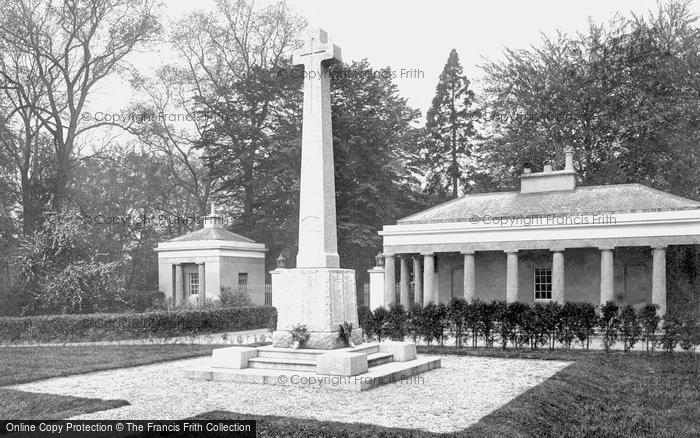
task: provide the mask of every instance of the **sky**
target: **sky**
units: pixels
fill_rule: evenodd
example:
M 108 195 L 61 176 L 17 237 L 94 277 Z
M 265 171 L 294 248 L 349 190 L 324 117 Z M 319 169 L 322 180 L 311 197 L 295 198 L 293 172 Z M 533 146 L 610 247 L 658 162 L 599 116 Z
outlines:
M 478 91 L 479 67 L 486 60 L 500 59 L 505 48 L 519 49 L 537 45 L 541 40 L 541 34 L 554 35 L 557 30 L 570 34 L 586 30 L 590 19 L 598 23 L 608 21 L 617 14 L 644 14 L 657 8 L 656 0 L 588 0 L 584 1 L 542 0 L 493 0 L 489 1 L 443 0 L 418 1 L 412 0 L 288 0 L 289 4 L 313 26 L 323 28 L 335 44 L 341 47 L 344 62 L 366 58 L 374 68 L 389 67 L 400 76 L 401 70 L 420 70 L 409 77 L 396 79 L 400 94 L 408 99 L 408 104 L 425 114 L 430 105 L 440 73 L 452 48 L 456 48 L 465 73 Z M 165 7 L 166 19 L 174 20 L 195 9 L 214 9 L 214 0 L 167 0 Z M 102 91 L 111 95 L 111 108 L 126 106 L 132 95 L 121 89 L 115 84 Z M 136 66 L 154 67 L 161 62 L 168 62 L 162 52 L 155 56 L 148 54 L 135 61 Z M 700 0 L 696 0 L 692 8 L 700 16 Z M 256 2 L 265 5 L 269 0 Z

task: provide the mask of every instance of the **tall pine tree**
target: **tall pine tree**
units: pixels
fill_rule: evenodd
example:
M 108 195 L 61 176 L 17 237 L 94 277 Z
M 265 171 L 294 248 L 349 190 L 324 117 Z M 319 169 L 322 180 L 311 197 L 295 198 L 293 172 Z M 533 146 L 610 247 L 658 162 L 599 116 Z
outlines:
M 453 197 L 457 197 L 459 182 L 462 173 L 460 169 L 460 159 L 469 156 L 471 151 L 470 143 L 477 135 L 474 126 L 474 121 L 480 114 L 478 109 L 473 109 L 474 93 L 469 88 L 470 82 L 464 74 L 456 50 L 452 49 L 438 83 L 432 105 L 427 114 L 426 129 L 428 136 L 424 150 L 424 159 L 429 168 L 428 190 L 434 194 L 445 195 L 450 188 Z

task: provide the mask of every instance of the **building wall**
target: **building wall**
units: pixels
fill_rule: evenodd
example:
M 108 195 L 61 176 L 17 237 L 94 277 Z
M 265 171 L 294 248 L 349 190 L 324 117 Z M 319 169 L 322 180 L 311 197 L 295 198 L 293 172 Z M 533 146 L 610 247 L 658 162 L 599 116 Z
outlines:
M 225 288 L 229 287 L 236 291 L 238 284 L 238 274 L 243 273 L 248 273 L 248 292 L 255 305 L 264 305 L 265 269 L 265 258 L 222 257 L 220 270 L 221 288 Z
M 638 305 L 651 302 L 651 249 L 642 247 L 625 247 L 614 250 L 615 295 L 617 303 Z M 565 301 L 586 301 L 600 305 L 600 251 L 596 248 L 579 248 L 565 250 Z M 506 300 L 506 256 L 504 252 L 496 251 L 476 252 L 475 264 L 476 286 L 476 297 L 485 301 Z M 442 253 L 437 255 L 437 263 L 436 288 L 440 302 L 447 303 L 454 296 L 463 297 L 463 255 L 456 253 Z M 534 303 L 534 267 L 552 267 L 552 253 L 546 250 L 519 251 L 518 264 L 518 301 L 526 303 Z

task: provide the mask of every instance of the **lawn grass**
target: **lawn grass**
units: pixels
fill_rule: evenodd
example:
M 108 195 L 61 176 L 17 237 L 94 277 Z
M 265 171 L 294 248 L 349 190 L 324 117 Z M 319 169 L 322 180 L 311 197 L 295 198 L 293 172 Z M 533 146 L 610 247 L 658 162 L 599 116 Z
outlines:
M 148 364 L 211 354 L 212 349 L 220 346 L 204 345 L 159 344 L 155 345 L 69 346 L 0 348 L 0 387 L 49 378 Z M 0 419 L 60 419 L 82 414 L 115 408 L 129 403 L 122 400 L 106 400 L 33 393 L 0 388 Z
M 418 347 L 422 353 L 472 355 L 496 357 L 562 360 L 574 360 L 574 363 L 485 417 L 469 428 L 454 434 L 444 435 L 363 424 L 349 424 L 272 416 L 258 416 L 220 411 L 205 413 L 196 418 L 209 419 L 253 419 L 258 421 L 257 430 L 259 437 L 289 436 L 294 437 L 375 437 L 422 436 L 493 437 L 599 437 L 603 436 L 626 437 L 700 437 L 700 368 L 698 355 L 678 354 L 674 355 L 591 351 L 505 351 L 498 349 L 457 349 L 450 347 Z

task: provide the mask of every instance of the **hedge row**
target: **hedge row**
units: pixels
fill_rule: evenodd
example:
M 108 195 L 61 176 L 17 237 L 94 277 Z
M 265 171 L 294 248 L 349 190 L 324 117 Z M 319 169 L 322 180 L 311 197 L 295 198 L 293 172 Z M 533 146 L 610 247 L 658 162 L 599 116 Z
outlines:
M 608 349 L 618 341 L 622 342 L 626 351 L 641 341 L 649 350 L 659 346 L 670 352 L 679 344 L 685 350 L 693 349 L 700 341 L 700 331 L 693 321 L 680 321 L 667 314 L 661 331 L 659 327 L 660 318 L 654 305 L 648 305 L 638 311 L 629 305 L 621 309 L 614 303 L 610 302 L 598 309 L 593 304 L 584 302 L 568 302 L 562 305 L 555 302 L 543 304 L 506 303 L 502 301 L 484 302 L 478 300 L 470 302 L 456 297 L 448 305 L 430 303 L 424 307 L 415 305 L 406 310 L 403 305 L 394 303 L 387 309 L 381 306 L 373 312 L 365 306 L 359 307 L 358 314 L 360 324 L 368 338 L 400 340 L 407 338 L 414 340 L 422 339 L 429 345 L 434 342 L 441 345 L 450 334 L 459 348 L 470 340 L 474 348 L 481 341 L 490 348 L 497 342 L 504 349 L 509 347 L 538 349 L 541 345 L 554 349 L 558 344 L 570 349 L 575 342 L 588 349 L 592 337 L 596 334 L 602 334 L 604 347 Z
M 0 317 L 0 343 L 106 341 L 130 339 L 165 338 L 179 336 L 192 336 L 210 333 L 245 330 L 274 327 L 277 317 L 276 309 L 270 306 L 194 309 L 187 309 L 138 313 L 92 314 L 50 315 L 22 317 Z

